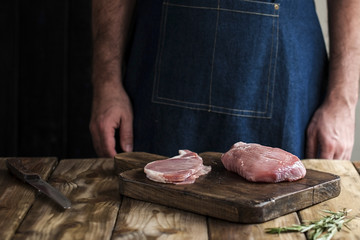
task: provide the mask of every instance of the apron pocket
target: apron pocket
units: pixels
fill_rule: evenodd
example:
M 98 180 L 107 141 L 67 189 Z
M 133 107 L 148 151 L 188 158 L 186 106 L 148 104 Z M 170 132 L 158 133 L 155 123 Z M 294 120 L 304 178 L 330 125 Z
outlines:
M 162 17 L 159 44 L 155 68 L 153 95 L 152 102 L 187 108 L 247 117 L 271 118 L 272 110 L 278 38 L 279 3 L 261 1 L 217 0 L 166 0 L 163 2 Z

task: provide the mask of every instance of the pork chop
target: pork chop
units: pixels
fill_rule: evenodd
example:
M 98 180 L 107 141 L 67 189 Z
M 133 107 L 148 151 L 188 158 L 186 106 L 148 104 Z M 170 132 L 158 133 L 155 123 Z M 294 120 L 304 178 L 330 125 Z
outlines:
M 153 181 L 165 183 L 184 184 L 189 184 L 194 183 L 197 178 L 202 175 L 206 174 L 211 171 L 211 166 L 204 166 L 202 158 L 197 154 L 188 150 L 179 150 L 179 155 L 167 159 L 154 161 L 149 163 L 144 167 L 144 171 L 149 179 Z
M 306 170 L 299 158 L 292 154 L 279 148 L 274 148 L 265 146 L 258 144 L 249 144 L 242 142 L 238 142 L 233 145 L 229 151 L 222 155 L 221 160 L 226 169 L 230 171 L 235 172 L 249 181 L 256 182 L 271 182 L 273 183 L 285 181 L 295 181 L 304 177 L 306 173 Z

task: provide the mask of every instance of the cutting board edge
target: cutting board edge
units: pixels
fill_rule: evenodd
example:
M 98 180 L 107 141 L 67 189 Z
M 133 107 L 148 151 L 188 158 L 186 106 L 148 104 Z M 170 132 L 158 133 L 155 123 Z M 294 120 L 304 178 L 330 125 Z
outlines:
M 236 202 L 210 197 L 210 196 L 194 194 L 190 192 L 186 192 L 182 204 L 179 204 L 178 199 L 174 199 L 185 192 L 179 189 L 168 188 L 165 184 L 162 188 L 162 184 L 154 185 L 125 178 L 119 175 L 120 194 L 132 198 L 139 200 L 150 202 L 191 212 L 238 223 L 262 223 L 276 218 L 305 208 L 317 204 L 313 200 L 314 188 L 303 189 L 305 195 L 309 195 L 308 202 L 304 201 L 300 204 L 291 205 L 297 196 L 292 194 L 284 195 L 280 198 L 269 198 L 268 201 L 257 204 L 250 202 L 247 205 L 243 203 L 236 204 Z M 153 199 L 153 194 L 157 195 L 162 194 L 162 191 L 166 191 L 167 194 L 175 196 L 172 200 L 154 197 Z M 196 204 L 207 204 L 208 201 L 212 204 L 207 208 L 196 208 Z M 143 190 L 142 192 L 131 190 L 138 188 L 140 185 Z M 328 196 L 323 201 L 336 197 L 338 194 L 335 196 Z M 251 212 L 251 215 L 240 214 L 243 212 Z M 329 181 L 333 182 L 337 183 L 337 181 Z M 286 208 L 282 207 L 286 205 Z M 152 194 L 147 194 L 148 192 Z
M 184 194 L 180 190 L 156 187 L 152 184 L 140 183 L 146 190 L 142 192 L 132 191 L 131 190 L 138 186 L 139 182 L 123 178 L 120 175 L 119 180 L 120 190 L 120 194 L 131 198 L 144 201 L 162 205 L 175 208 L 180 210 L 187 211 L 208 216 L 217 218 L 233 222 L 253 223 L 251 222 L 240 221 L 238 213 L 242 210 L 237 206 L 232 203 L 234 202 L 228 202 L 225 206 L 223 201 L 222 204 L 217 206 L 224 206 L 220 209 L 223 213 L 226 212 L 225 217 L 219 217 L 215 214 L 212 214 L 209 210 L 208 212 L 198 211 L 202 208 L 196 208 L 197 203 L 202 200 L 207 199 L 211 199 L 206 196 L 201 196 L 189 193 L 186 193 L 186 201 L 182 204 L 175 204 L 177 199 L 177 193 Z M 170 195 L 174 195 L 175 197 L 169 201 L 169 198 L 152 198 L 151 195 L 147 195 L 146 192 L 151 192 L 157 194 L 161 194 L 161 190 L 165 191 Z M 216 199 L 211 202 L 215 204 L 218 200 Z M 232 209 L 232 211 L 226 210 L 227 207 L 230 207 L 227 209 Z M 184 201 L 184 198 L 180 199 Z
M 155 184 L 143 185 L 143 181 L 139 182 L 142 187 L 138 187 L 139 194 L 133 193 L 132 188 L 126 186 L 133 184 L 135 185 L 139 183 L 135 180 L 132 184 L 127 178 L 121 180 L 119 176 L 120 194 L 136 199 L 150 202 L 180 209 L 201 214 L 234 222 L 249 223 L 257 223 L 267 221 L 288 213 L 300 210 L 307 207 L 314 205 L 313 197 L 311 197 L 311 201 L 307 199 L 307 204 L 293 206 L 285 211 L 276 213 L 275 215 L 266 212 L 266 208 L 272 208 L 271 203 L 264 204 L 264 201 L 259 205 L 254 204 L 253 200 L 252 205 L 247 209 L 251 208 L 255 211 L 251 211 L 251 213 L 258 211 L 258 217 L 251 216 L 251 220 L 242 218 L 244 217 L 239 215 L 244 208 L 244 204 L 237 206 L 232 202 L 228 203 L 233 214 L 227 214 L 232 217 L 220 217 L 215 214 L 212 214 L 208 212 L 205 213 L 197 210 L 190 207 L 175 205 L 165 201 L 159 201 L 159 199 L 150 199 L 142 192 L 144 187 L 150 189 L 155 188 L 153 192 L 160 191 L 169 191 L 168 184 L 164 185 L 165 189 L 156 189 L 158 185 L 151 186 Z M 124 173 L 130 170 L 135 170 L 144 167 L 149 161 L 160 159 L 165 157 L 158 155 L 150 154 L 142 152 L 138 152 L 134 155 L 130 154 L 123 154 L 115 160 L 116 162 L 122 169 L 118 175 L 122 172 Z M 199 154 L 205 157 L 204 164 L 206 159 L 210 163 L 217 161 L 221 153 L 207 152 Z M 185 193 L 190 199 L 198 197 L 196 192 L 192 197 L 190 192 L 182 192 L 183 189 L 178 192 L 178 197 Z M 306 198 L 310 198 L 310 192 L 313 193 L 313 187 L 310 187 L 311 191 L 307 190 L 306 193 Z M 212 199 L 202 195 L 199 199 Z M 337 196 L 327 196 L 325 200 L 330 199 Z M 290 201 L 283 200 L 284 204 L 291 201 L 291 195 L 289 196 Z M 190 206 L 195 201 L 189 201 Z M 125 189 L 121 188 L 121 185 L 125 185 Z M 283 195 L 282 199 L 286 199 L 286 195 Z M 224 204 L 223 198 L 220 204 Z M 122 180 L 126 184 L 121 184 Z M 313 171 L 322 172 L 317 170 L 311 170 Z M 267 205 L 264 211 L 264 205 Z M 282 205 L 277 207 L 281 209 Z M 269 202 L 271 202 L 271 198 L 269 198 Z
M 335 198 L 339 196 L 341 192 L 341 180 L 340 176 L 334 174 L 330 174 L 337 177 L 337 178 L 328 181 L 321 184 L 323 188 L 320 188 L 320 185 L 314 186 L 314 191 L 313 195 L 314 195 L 313 201 L 313 205 L 329 200 Z M 331 187 L 332 191 L 328 191 L 327 189 Z M 328 194 L 331 193 L 333 194 Z

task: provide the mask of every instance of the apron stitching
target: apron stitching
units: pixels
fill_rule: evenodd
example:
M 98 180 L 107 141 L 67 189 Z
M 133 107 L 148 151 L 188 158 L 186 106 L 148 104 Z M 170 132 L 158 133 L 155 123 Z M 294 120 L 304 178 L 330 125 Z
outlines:
M 253 118 L 268 119 L 272 118 L 268 116 L 254 115 L 250 115 L 239 113 L 231 113 L 227 112 L 219 111 L 212 109 L 212 111 L 210 112 L 217 113 L 227 115 L 242 117 Z M 208 109 L 206 108 L 194 107 L 181 105 L 174 103 L 166 103 L 159 101 L 154 100 L 153 102 L 156 103 L 163 104 L 169 106 L 173 106 L 180 107 L 185 109 L 198 110 L 203 111 Z M 239 111 L 246 112 L 246 110 L 238 110 L 234 109 L 235 111 Z M 219 108 L 221 108 L 220 106 Z
M 261 4 L 276 5 L 277 3 L 264 2 L 260 1 L 248 0 L 240 0 L 243 2 L 260 3 Z M 280 5 L 279 2 L 278 5 Z
M 155 78 L 153 89 L 153 95 L 152 102 L 167 105 L 174 106 L 178 106 L 189 109 L 200 110 L 204 110 L 211 111 L 217 113 L 229 115 L 246 117 L 253 118 L 263 118 L 267 119 L 271 118 L 271 112 L 269 116 L 260 116 L 267 113 L 267 110 L 263 111 L 249 110 L 229 108 L 218 106 L 211 105 L 211 93 L 212 73 L 211 76 L 210 89 L 209 104 L 195 103 L 186 101 L 182 101 L 161 97 L 159 96 L 158 91 L 160 82 L 158 74 L 159 74 L 161 66 L 161 60 L 163 52 L 163 48 L 165 40 L 166 28 L 168 9 L 165 5 L 170 6 L 170 5 L 177 6 L 177 5 L 181 7 L 183 5 L 173 4 L 169 3 L 164 0 L 163 5 L 165 10 L 163 14 L 163 21 L 160 36 L 159 46 L 160 50 L 158 54 L 157 65 L 154 78 Z M 227 11 L 219 7 L 220 0 L 218 0 L 218 8 L 195 7 L 187 6 L 182 7 L 197 8 L 212 9 L 218 11 L 217 18 L 215 34 L 213 53 L 212 67 L 211 74 L 213 71 L 214 60 L 215 54 L 215 47 L 217 31 L 219 16 L 220 11 Z M 268 14 L 254 13 L 254 14 L 267 16 L 278 17 L 279 13 L 276 14 L 276 10 L 274 10 L 274 14 Z M 240 113 L 229 113 L 221 111 L 215 109 L 222 109 Z M 273 46 L 274 38 L 272 38 L 271 57 L 272 59 L 273 50 Z M 196 107 L 180 105 L 182 103 L 188 104 L 193 105 Z M 269 92 L 268 90 L 266 103 L 266 109 L 268 105 L 268 96 Z M 252 12 L 238 11 L 234 11 L 231 12 L 250 13 Z M 254 115 L 247 115 L 241 113 L 254 113 Z M 273 99 L 274 83 L 271 94 Z M 278 33 L 279 29 L 277 29 L 277 33 L 276 38 L 278 41 Z M 170 102 L 163 102 L 158 100 L 166 100 Z M 274 69 L 274 81 L 275 79 L 275 75 L 276 69 Z M 268 89 L 270 88 L 270 80 L 268 83 Z M 269 72 L 269 80 L 271 73 L 271 69 Z M 271 58 L 270 60 L 270 70 L 271 68 Z M 276 44 L 276 49 L 278 48 L 278 44 Z M 275 19 L 273 19 L 273 23 L 275 23 Z M 277 51 L 275 56 L 277 59 Z M 270 108 L 272 111 L 272 103 Z M 277 20 L 277 27 L 279 24 Z M 273 24 L 273 30 L 275 25 Z
M 153 102 L 176 106 L 187 107 L 180 104 L 187 104 L 192 105 L 199 106 L 197 109 L 206 110 L 208 110 L 209 104 L 199 103 L 197 103 L 185 101 L 176 100 L 168 98 L 161 97 L 157 97 L 157 99 L 166 100 L 170 102 L 175 102 L 173 103 L 167 103 L 160 101 L 153 100 Z M 264 114 L 268 113 L 265 111 L 247 110 L 243 109 L 229 108 L 213 105 L 211 105 L 212 109 L 213 112 L 215 108 L 216 109 L 221 109 L 238 112 L 244 112 L 260 114 Z M 204 108 L 200 108 L 201 105 Z M 196 107 L 192 107 L 190 108 L 194 108 Z
M 240 13 L 257 15 L 273 17 L 278 17 L 278 15 L 274 14 L 270 14 L 255 12 L 239 10 L 230 9 L 217 7 L 218 8 L 212 7 L 192 6 L 179 4 L 169 3 L 163 3 L 166 5 L 170 6 L 188 8 L 199 9 L 210 10 L 223 11 Z
M 212 94 L 212 86 L 213 76 L 214 64 L 215 58 L 216 46 L 217 34 L 218 30 L 219 16 L 220 0 L 218 0 L 218 6 L 217 17 L 215 29 L 214 42 L 212 56 L 212 63 L 210 77 L 209 95 L 209 106 L 208 111 L 210 112 L 212 107 L 211 104 L 212 104 L 211 100 Z
M 242 2 L 256 3 L 270 5 L 274 5 L 272 6 L 276 5 L 280 5 L 280 3 L 273 3 L 260 1 L 250 0 L 239 0 Z M 176 4 L 174 3 L 168 3 L 171 4 Z
M 164 0 L 163 5 L 164 11 L 162 11 L 163 15 L 162 21 L 164 21 L 164 23 L 161 23 L 162 28 L 160 31 L 159 42 L 158 46 L 160 50 L 158 53 L 158 55 L 156 61 L 156 69 L 154 74 L 155 82 L 154 80 L 152 99 L 154 102 L 155 98 L 159 96 L 158 91 L 160 82 L 158 79 L 158 75 L 160 71 L 161 66 L 161 62 L 163 50 L 164 43 L 165 41 L 165 37 L 163 37 L 166 33 L 166 27 L 167 17 L 168 7 L 165 7 L 166 3 Z
M 278 55 L 279 33 L 279 18 L 277 18 L 277 24 L 276 37 L 275 56 L 274 60 L 273 77 L 273 83 L 271 95 L 272 99 L 270 109 L 269 116 L 271 119 L 272 115 L 273 108 L 274 100 L 273 102 L 274 96 L 274 91 L 275 87 L 276 75 L 277 59 Z M 275 9 L 273 10 L 278 12 L 277 14 L 279 15 L 279 9 L 277 10 Z
M 270 58 L 268 74 L 268 82 L 266 94 L 265 111 L 266 114 L 268 112 L 269 98 L 270 87 L 271 83 L 272 63 L 273 53 L 274 37 L 275 19 L 273 19 L 272 34 Z

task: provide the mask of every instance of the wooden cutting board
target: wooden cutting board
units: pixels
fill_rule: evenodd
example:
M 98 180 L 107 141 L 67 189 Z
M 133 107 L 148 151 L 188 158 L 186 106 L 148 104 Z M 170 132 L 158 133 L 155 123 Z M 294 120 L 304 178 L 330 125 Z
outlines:
M 305 178 L 295 182 L 271 183 L 254 183 L 247 181 L 240 176 L 225 169 L 220 159 L 221 153 L 209 152 L 200 154 L 204 161 L 204 165 L 212 165 L 212 170 L 209 174 L 199 177 L 194 184 L 186 185 L 179 185 L 160 183 L 155 182 L 148 179 L 143 171 L 143 167 L 149 162 L 160 159 L 165 159 L 166 157 L 147 153 L 137 152 L 132 153 L 123 153 L 115 156 L 115 170 L 119 177 L 120 194 L 136 199 L 164 205 L 200 214 L 218 218 L 234 222 L 249 223 L 258 223 L 267 221 L 278 217 L 310 206 L 338 196 L 340 193 L 340 177 L 336 175 L 332 174 L 308 169 Z

